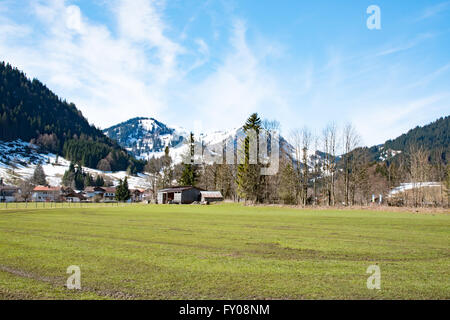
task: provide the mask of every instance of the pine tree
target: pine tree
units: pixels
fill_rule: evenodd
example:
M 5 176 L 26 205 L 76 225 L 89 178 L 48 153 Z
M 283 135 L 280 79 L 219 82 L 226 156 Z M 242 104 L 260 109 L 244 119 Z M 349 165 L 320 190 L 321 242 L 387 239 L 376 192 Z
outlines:
M 97 175 L 94 185 L 95 183 L 95 186 L 100 187 L 104 186 L 104 180 L 102 176 L 98 175 Z
M 174 174 L 172 166 L 172 160 L 169 153 L 169 147 L 165 147 L 165 153 L 162 159 L 162 169 L 163 175 L 161 183 L 161 187 L 164 188 L 169 187 L 172 185 L 173 175 Z
M 279 197 L 283 200 L 284 204 L 296 204 L 296 182 L 297 174 L 293 167 L 291 163 L 286 163 L 281 171 L 281 176 L 279 190 Z
M 195 142 L 193 133 L 191 133 L 190 136 L 189 146 L 187 156 L 186 154 L 187 159 L 185 159 L 183 166 L 184 166 L 179 183 L 183 186 L 195 186 L 198 178 L 197 165 L 194 164 L 195 146 Z M 190 163 L 186 162 L 190 161 Z
M 122 190 L 123 194 L 122 201 L 127 201 L 131 198 L 131 194 L 128 185 L 127 177 L 125 177 L 122 187 L 124 189 Z
M 259 146 L 258 137 L 261 127 L 261 121 L 257 113 L 253 113 L 248 119 L 243 127 L 246 136 L 244 142 L 243 150 L 240 151 L 243 158 L 237 169 L 237 179 L 238 193 L 240 197 L 249 200 L 260 202 L 260 191 L 261 185 L 260 166 L 258 163 Z M 257 139 L 256 143 L 257 147 L 257 153 L 256 158 L 257 164 L 250 164 L 250 137 L 249 139 L 250 132 L 256 133 Z
M 116 186 L 116 190 L 115 197 L 117 201 L 122 201 L 123 195 L 123 184 L 122 179 L 119 179 L 119 183 L 117 187 Z
M 72 187 L 75 179 L 75 168 L 73 163 L 71 162 L 68 170 L 67 171 L 66 170 L 62 179 L 62 185 L 66 187 Z
M 35 169 L 33 174 L 31 182 L 36 185 L 47 185 L 46 177 L 45 173 L 41 164 L 38 164 Z
M 131 194 L 129 189 L 128 188 L 128 184 L 127 177 L 124 177 L 126 178 L 122 181 L 120 178 L 118 187 L 116 189 L 116 196 L 115 196 L 117 201 L 124 202 L 130 199 L 131 198 Z
M 93 181 L 92 176 L 90 174 L 86 174 L 84 180 L 84 187 L 88 187 L 93 185 L 94 184 Z

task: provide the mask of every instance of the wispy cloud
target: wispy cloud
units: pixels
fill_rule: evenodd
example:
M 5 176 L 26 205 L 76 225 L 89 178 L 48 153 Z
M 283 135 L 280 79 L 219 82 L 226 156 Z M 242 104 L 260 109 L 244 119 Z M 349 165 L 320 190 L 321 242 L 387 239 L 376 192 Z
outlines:
M 276 79 L 269 74 L 264 68 L 263 59 L 266 53 L 262 52 L 255 53 L 248 45 L 246 37 L 247 28 L 244 21 L 236 19 L 233 24 L 230 41 L 230 51 L 226 53 L 224 60 L 209 76 L 199 83 L 187 85 L 180 99 L 187 104 L 194 106 L 197 114 L 202 114 L 202 118 L 208 118 L 208 127 L 223 127 L 224 122 L 232 126 L 240 125 L 245 118 L 252 112 L 260 112 L 266 110 L 269 105 L 273 110 L 277 109 L 281 111 L 286 105 L 282 92 Z
M 450 1 L 446 1 L 426 8 L 422 13 L 416 20 L 417 21 L 419 21 L 427 19 L 432 17 L 449 9 L 450 9 Z
M 403 44 L 394 46 L 391 47 L 383 50 L 377 53 L 375 56 L 385 56 L 397 53 L 411 49 L 421 44 L 425 41 L 433 38 L 437 35 L 433 33 L 422 33 L 417 36 L 413 39 Z
M 369 103 L 364 111 L 362 110 L 352 115 L 351 119 L 360 133 L 365 137 L 365 143 L 371 145 L 383 142 L 388 139 L 394 138 L 411 129 L 411 120 L 416 118 L 418 114 L 424 116 L 432 108 L 450 103 L 450 93 L 444 92 L 435 94 L 415 99 L 395 100 L 387 101 L 384 103 L 377 102 L 376 104 Z M 430 121 L 435 120 L 432 118 L 425 117 L 426 121 Z M 427 123 L 419 123 L 423 125 Z
M 420 87 L 427 85 L 437 78 L 443 75 L 444 75 L 450 71 L 450 63 L 447 64 L 422 77 L 421 79 L 406 86 L 406 88 L 410 89 Z
M 275 80 L 265 73 L 258 57 L 247 44 L 245 21 L 236 19 L 229 39 L 231 51 L 223 55 L 223 59 L 207 77 L 198 83 L 192 83 L 186 79 L 188 73 L 209 61 L 210 52 L 208 44 L 201 38 L 195 38 L 192 42 L 197 49 L 193 51 L 165 35 L 168 28 L 163 19 L 164 2 L 148 0 L 116 0 L 109 4 L 115 15 L 118 31 L 115 36 L 107 26 L 89 21 L 78 6 L 69 4 L 64 0 L 48 0 L 30 4 L 33 14 L 42 26 L 42 32 L 32 32 L 25 26 L 17 25 L 3 18 L 0 22 L 0 30 L 7 41 L 0 45 L 0 55 L 33 76 L 38 76 L 63 97 L 70 97 L 90 120 L 103 127 L 114 124 L 133 116 L 146 115 L 158 117 L 173 104 L 185 103 L 194 106 L 199 113 L 207 114 L 215 125 L 225 127 L 224 119 L 235 120 L 238 115 L 244 118 L 249 112 L 260 109 L 269 101 L 281 104 L 281 96 L 276 90 Z M 32 44 L 15 41 L 19 29 L 24 36 L 39 38 Z M 194 55 L 192 64 L 180 64 L 179 60 L 182 55 Z M 179 97 L 179 101 L 174 101 L 173 96 Z

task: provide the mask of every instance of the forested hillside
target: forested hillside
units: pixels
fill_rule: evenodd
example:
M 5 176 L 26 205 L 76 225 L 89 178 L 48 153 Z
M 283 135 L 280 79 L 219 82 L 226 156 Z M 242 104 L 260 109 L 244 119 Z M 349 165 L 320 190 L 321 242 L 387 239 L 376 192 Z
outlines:
M 419 148 L 423 150 L 432 158 L 438 157 L 445 163 L 447 163 L 450 151 L 450 138 L 449 134 L 450 124 L 450 115 L 439 119 L 425 126 L 419 126 L 396 138 L 387 141 L 382 145 L 374 146 L 368 149 L 372 160 L 377 161 L 383 161 L 389 159 L 401 157 L 410 154 L 411 148 Z
M 107 169 L 115 171 L 127 169 L 133 173 L 142 170 L 143 163 L 134 159 L 114 141 L 104 135 L 101 130 L 89 124 L 74 104 L 62 100 L 37 79 L 29 80 L 24 73 L 4 62 L 0 62 L 0 140 L 9 141 L 20 139 L 27 142 L 33 142 L 47 151 L 58 154 L 69 160 L 76 162 L 85 167 Z
M 450 138 L 449 134 L 450 124 L 450 116 L 446 116 L 435 121 L 425 126 L 421 127 L 419 126 L 415 128 L 395 139 L 389 140 L 385 143 L 385 148 L 388 149 L 407 151 L 413 145 L 420 145 L 428 151 L 433 151 L 437 149 L 449 152 Z

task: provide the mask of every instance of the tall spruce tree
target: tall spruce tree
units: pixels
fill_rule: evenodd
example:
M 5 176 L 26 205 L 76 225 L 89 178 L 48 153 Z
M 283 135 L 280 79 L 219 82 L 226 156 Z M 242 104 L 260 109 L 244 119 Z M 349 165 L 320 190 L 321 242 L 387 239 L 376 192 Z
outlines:
M 32 177 L 31 182 L 36 185 L 47 185 L 46 177 L 45 173 L 41 164 L 38 164 L 35 169 Z
M 195 144 L 194 135 L 191 131 L 189 142 L 189 146 L 187 154 L 183 166 L 184 166 L 179 183 L 184 186 L 195 186 L 197 182 L 198 176 L 198 170 L 197 165 L 194 164 Z
M 258 136 L 261 129 L 261 120 L 257 113 L 253 113 L 248 119 L 243 127 L 246 136 L 245 137 L 243 145 L 243 150 L 240 150 L 240 155 L 244 159 L 240 159 L 240 163 L 237 169 L 237 177 L 238 195 L 245 200 L 250 200 L 256 202 L 260 202 L 260 178 L 261 180 L 260 171 L 260 167 L 258 159 L 259 149 Z M 256 133 L 256 139 L 257 153 L 256 158 L 257 164 L 250 164 L 250 132 Z
M 83 190 L 85 187 L 93 185 L 93 180 L 89 173 L 84 172 L 82 166 L 78 164 L 78 165 L 71 163 L 68 170 L 64 174 L 62 181 L 62 185 L 68 187 L 78 190 Z
M 118 187 L 116 189 L 116 200 L 122 202 L 128 201 L 131 197 L 131 195 L 128 185 L 127 177 L 124 177 L 126 178 L 122 181 L 120 178 Z
M 161 181 L 160 184 L 162 188 L 170 187 L 172 184 L 173 176 L 174 174 L 172 165 L 172 161 L 169 150 L 170 151 L 168 146 L 166 146 L 164 155 L 162 158 L 162 168 L 163 176 Z
M 116 190 L 115 197 L 117 201 L 122 201 L 121 198 L 122 200 L 123 188 L 123 183 L 122 179 L 119 179 L 119 183 L 117 187 L 116 186 Z
M 122 185 L 123 191 L 123 197 L 122 201 L 127 201 L 131 198 L 131 194 L 129 189 L 127 177 L 125 177 L 125 178 Z

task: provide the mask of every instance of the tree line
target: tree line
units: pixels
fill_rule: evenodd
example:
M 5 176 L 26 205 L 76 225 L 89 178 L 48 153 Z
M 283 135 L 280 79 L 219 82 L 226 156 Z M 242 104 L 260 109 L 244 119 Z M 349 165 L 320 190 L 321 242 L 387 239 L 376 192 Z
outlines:
M 374 200 L 394 205 L 420 206 L 425 205 L 449 205 L 449 182 L 450 168 L 447 162 L 448 147 L 443 144 L 430 148 L 416 141 L 406 144 L 406 150 L 402 149 L 393 152 L 387 147 L 383 157 L 378 149 L 375 157 L 373 148 L 362 147 L 361 138 L 354 126 L 350 122 L 340 128 L 332 122 L 322 130 L 314 132 L 306 127 L 292 131 L 286 139 L 280 138 L 280 164 L 277 174 L 269 176 L 260 175 L 260 169 L 265 165 L 250 163 L 248 132 L 252 130 L 257 131 L 281 130 L 278 122 L 263 120 L 255 113 L 250 116 L 243 127 L 245 134 L 241 152 L 245 160 L 238 164 L 211 164 L 204 161 L 200 164 L 185 162 L 181 164 L 173 164 L 168 146 L 163 157 L 149 159 L 144 170 L 149 174 L 151 185 L 155 192 L 159 189 L 177 185 L 191 185 L 208 190 L 218 190 L 228 199 L 253 203 L 275 203 L 306 206 L 313 205 L 335 206 L 368 205 Z M 403 183 L 413 183 L 413 188 L 409 191 L 386 199 L 392 189 Z M 440 185 L 430 193 L 422 188 L 420 182 L 438 181 Z M 188 141 L 187 156 L 193 156 L 194 138 L 192 133 Z

